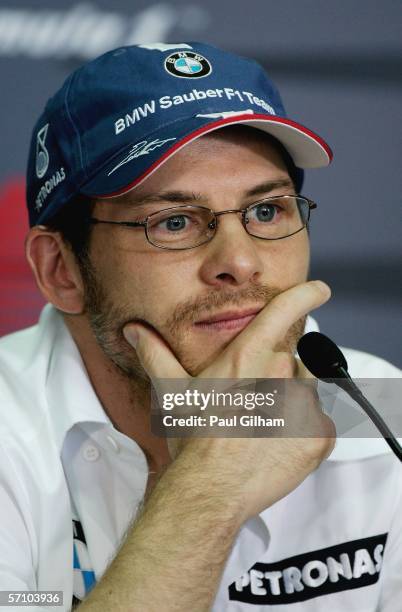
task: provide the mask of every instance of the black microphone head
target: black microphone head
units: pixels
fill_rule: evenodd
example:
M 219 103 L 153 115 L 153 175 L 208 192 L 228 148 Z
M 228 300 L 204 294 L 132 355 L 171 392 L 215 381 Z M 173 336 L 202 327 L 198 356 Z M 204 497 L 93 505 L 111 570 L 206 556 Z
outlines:
M 336 344 L 329 338 L 323 334 L 318 332 L 310 332 L 301 337 L 296 348 L 303 363 L 307 368 L 316 378 L 324 379 L 344 377 L 348 367 L 346 360 L 343 354 Z

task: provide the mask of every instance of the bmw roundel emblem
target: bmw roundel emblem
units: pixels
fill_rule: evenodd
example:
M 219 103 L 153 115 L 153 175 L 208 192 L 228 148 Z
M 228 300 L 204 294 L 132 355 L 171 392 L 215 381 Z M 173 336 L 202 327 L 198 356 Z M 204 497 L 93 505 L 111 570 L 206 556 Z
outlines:
M 182 51 L 171 54 L 165 59 L 165 69 L 171 74 L 177 77 L 188 78 L 199 78 L 204 77 L 210 74 L 212 70 L 212 66 L 206 58 L 194 52 Z

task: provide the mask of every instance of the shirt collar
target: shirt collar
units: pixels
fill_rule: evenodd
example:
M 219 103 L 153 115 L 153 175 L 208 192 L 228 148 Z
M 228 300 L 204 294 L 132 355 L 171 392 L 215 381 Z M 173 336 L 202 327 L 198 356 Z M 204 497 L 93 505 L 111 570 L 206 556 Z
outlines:
M 111 426 L 111 421 L 99 401 L 90 381 L 79 351 L 64 321 L 62 316 L 54 307 L 47 305 L 41 315 L 40 324 L 48 327 L 53 333 L 53 340 L 46 382 L 46 396 L 58 448 L 60 453 L 67 433 L 75 424 L 85 422 L 95 422 Z
M 304 332 L 305 334 L 311 332 L 315 331 L 319 331 L 319 326 L 316 320 L 311 317 L 312 316 L 307 316 Z

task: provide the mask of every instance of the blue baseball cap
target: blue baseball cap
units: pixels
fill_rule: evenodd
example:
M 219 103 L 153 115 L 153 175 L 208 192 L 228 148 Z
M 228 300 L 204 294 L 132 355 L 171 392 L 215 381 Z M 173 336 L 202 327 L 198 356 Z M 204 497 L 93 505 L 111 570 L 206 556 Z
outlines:
M 101 198 L 113 197 L 126 193 L 139 185 L 175 153 L 200 136 L 229 125 L 240 124 L 251 126 L 272 135 L 283 145 L 298 169 L 327 166 L 332 158 L 331 150 L 324 140 L 310 130 L 287 117 L 279 93 L 260 65 L 254 61 L 221 50 L 213 46 L 196 42 L 178 44 L 160 43 L 122 47 L 109 52 L 84 65 L 70 75 L 59 90 L 48 102 L 33 131 L 27 168 L 27 197 L 30 225 L 44 224 L 79 194 Z

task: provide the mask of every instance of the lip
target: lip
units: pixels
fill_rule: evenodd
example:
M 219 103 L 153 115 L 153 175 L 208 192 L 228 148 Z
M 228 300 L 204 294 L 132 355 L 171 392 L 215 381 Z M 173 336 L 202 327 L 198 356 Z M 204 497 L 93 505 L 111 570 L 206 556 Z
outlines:
M 261 311 L 263 307 L 256 307 L 238 311 L 225 311 L 196 322 L 194 324 L 198 329 L 215 330 L 229 330 L 243 328 Z
M 203 324 L 214 323 L 219 321 L 223 321 L 239 319 L 250 315 L 254 315 L 261 311 L 263 307 L 256 307 L 238 311 L 233 311 L 235 310 L 221 312 L 209 317 L 205 319 L 200 320 L 195 323 L 196 325 Z

